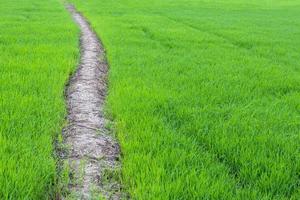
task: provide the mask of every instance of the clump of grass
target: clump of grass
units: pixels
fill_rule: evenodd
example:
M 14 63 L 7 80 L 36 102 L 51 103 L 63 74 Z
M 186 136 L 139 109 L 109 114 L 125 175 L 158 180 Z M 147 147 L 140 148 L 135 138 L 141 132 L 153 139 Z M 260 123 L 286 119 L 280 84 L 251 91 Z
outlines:
M 225 0 L 213 1 L 189 0 L 163 1 L 159 0 L 119 1 L 103 0 L 99 1 L 85 0 L 71 0 L 88 19 L 101 38 L 107 51 L 108 59 L 110 65 L 108 107 L 117 124 L 118 137 L 121 144 L 123 157 L 123 179 L 133 199 L 299 199 L 300 140 L 299 135 L 300 103 L 300 65 L 298 51 L 300 44 L 299 32 L 297 28 L 300 17 L 300 4 L 296 1 L 259 1 Z
M 61 132 L 65 114 L 65 108 L 63 92 L 66 81 L 76 65 L 78 50 L 78 31 L 72 20 L 60 2 L 55 0 L 41 1 L 35 0 L 9 1 L 1 1 L 0 12 L 0 117 L 0 199 L 44 199 L 53 198 L 57 190 L 58 175 L 56 169 L 56 160 L 53 155 L 54 149 L 54 140 Z
M 121 180 L 121 170 L 119 168 L 113 169 L 107 168 L 103 170 L 103 172 L 101 180 L 104 183 L 102 184 L 111 183 L 119 183 Z

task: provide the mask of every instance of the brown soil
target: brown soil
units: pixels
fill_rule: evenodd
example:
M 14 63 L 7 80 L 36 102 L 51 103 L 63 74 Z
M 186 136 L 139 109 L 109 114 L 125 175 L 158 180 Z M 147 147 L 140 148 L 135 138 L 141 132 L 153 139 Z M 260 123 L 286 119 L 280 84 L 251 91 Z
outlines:
M 107 87 L 106 80 L 108 68 L 103 47 L 99 40 L 84 17 L 71 5 L 67 5 L 68 10 L 79 27 L 81 31 L 80 45 L 81 49 L 81 56 L 80 63 L 76 72 L 70 80 L 69 84 L 66 90 L 67 94 L 66 97 L 68 109 L 68 123 L 63 132 L 64 142 L 69 152 L 62 158 L 69 163 L 71 180 L 68 189 L 69 189 L 68 196 L 63 198 L 88 199 L 92 199 L 102 197 L 106 199 L 121 199 L 121 187 L 119 181 L 119 174 L 120 164 L 119 159 L 120 151 L 118 143 L 109 132 L 110 132 L 105 126 L 108 122 L 103 113 L 103 106 L 105 99 Z

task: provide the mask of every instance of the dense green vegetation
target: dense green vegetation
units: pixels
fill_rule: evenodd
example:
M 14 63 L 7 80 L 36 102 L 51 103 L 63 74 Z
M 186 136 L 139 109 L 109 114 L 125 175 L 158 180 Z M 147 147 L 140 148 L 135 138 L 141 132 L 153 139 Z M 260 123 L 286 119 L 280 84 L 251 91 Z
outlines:
M 76 65 L 78 50 L 78 30 L 65 10 L 63 4 L 56 0 L 41 1 L 37 0 L 12 0 L 8 1 L 0 0 L 0 127 L 0 199 L 45 199 L 54 194 L 56 189 L 55 183 L 57 179 L 56 164 L 54 156 L 54 139 L 61 131 L 64 120 L 65 108 L 63 95 L 64 85 L 70 73 Z
M 299 60 L 300 34 L 300 2 L 296 0 L 251 0 L 217 0 L 213 1 L 197 0 L 114 0 L 71 0 L 87 17 L 101 38 L 106 48 L 110 66 L 109 83 L 108 110 L 117 123 L 117 130 L 123 153 L 123 177 L 124 185 L 133 199 L 300 199 L 300 64 Z M 54 151 L 54 140 L 60 132 L 64 121 L 65 109 L 63 98 L 64 84 L 76 64 L 78 52 L 78 31 L 61 2 L 57 0 L 40 1 L 36 0 L 8 1 L 0 0 L 0 176 L 0 199 L 43 199 L 52 198 L 56 191 L 57 173 Z
M 88 19 L 101 38 L 107 50 L 110 66 L 108 107 L 118 125 L 117 130 L 123 153 L 123 171 L 124 183 L 133 199 L 300 199 L 300 194 L 300 100 L 300 65 L 299 58 L 300 36 L 300 1 L 264 0 L 260 1 L 228 0 L 211 1 L 197 0 L 100 0 L 71 0 Z

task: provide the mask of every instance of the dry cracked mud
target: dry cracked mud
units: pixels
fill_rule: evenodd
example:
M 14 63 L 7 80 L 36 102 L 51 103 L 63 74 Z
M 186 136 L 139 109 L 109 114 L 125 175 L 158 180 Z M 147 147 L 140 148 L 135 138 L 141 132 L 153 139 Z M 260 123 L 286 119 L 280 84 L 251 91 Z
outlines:
M 110 134 L 108 129 L 105 127 L 108 122 L 103 113 L 103 106 L 105 99 L 107 87 L 106 82 L 108 67 L 105 57 L 105 52 L 100 41 L 83 16 L 75 9 L 73 5 L 67 5 L 66 7 L 81 30 L 80 46 L 81 50 L 81 54 L 80 63 L 75 74 L 71 78 L 66 89 L 66 98 L 68 110 L 68 115 L 67 117 L 68 123 L 63 131 L 64 144 L 67 150 L 63 159 L 69 164 L 70 172 L 70 182 L 68 186 L 68 195 L 62 199 L 99 199 L 101 197 L 105 199 L 122 199 L 121 187 L 119 179 L 120 161 L 119 162 L 120 149 L 116 139 Z

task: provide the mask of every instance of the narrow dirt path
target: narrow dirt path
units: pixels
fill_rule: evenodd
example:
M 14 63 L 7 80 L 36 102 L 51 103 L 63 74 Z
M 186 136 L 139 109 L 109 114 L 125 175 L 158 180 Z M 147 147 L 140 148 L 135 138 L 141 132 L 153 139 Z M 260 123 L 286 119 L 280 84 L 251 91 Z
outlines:
M 71 79 L 67 88 L 68 124 L 63 130 L 64 142 L 68 150 L 64 159 L 69 163 L 70 169 L 71 181 L 69 185 L 69 193 L 66 199 L 72 198 L 79 199 L 98 199 L 100 195 L 106 199 L 121 199 L 121 189 L 118 178 L 120 169 L 119 156 L 120 151 L 118 143 L 109 133 L 105 126 L 108 121 L 104 118 L 103 111 L 103 106 L 106 94 L 106 79 L 108 68 L 105 58 L 105 52 L 99 40 L 84 17 L 71 5 L 67 5 L 68 10 L 79 27 L 81 31 L 80 45 L 81 49 L 81 59 L 77 71 Z

